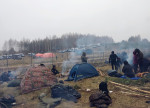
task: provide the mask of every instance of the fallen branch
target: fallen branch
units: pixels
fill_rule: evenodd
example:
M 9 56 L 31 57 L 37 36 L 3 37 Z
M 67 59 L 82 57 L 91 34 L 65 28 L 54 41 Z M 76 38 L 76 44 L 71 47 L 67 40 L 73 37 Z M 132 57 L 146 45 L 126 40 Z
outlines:
M 150 98 L 150 96 L 139 94 L 135 92 L 137 91 L 133 91 L 132 89 L 132 91 L 127 88 L 126 88 L 119 86 L 116 85 L 115 87 L 119 88 L 125 91 L 121 91 L 121 93 L 124 93 L 130 96 L 139 97 L 143 97 Z M 128 92 L 125 92 L 126 91 Z
M 145 95 L 138 94 L 134 93 L 125 92 L 121 91 L 121 93 L 127 94 L 128 96 L 141 97 L 150 98 L 149 96 Z
M 126 85 L 121 84 L 111 81 L 108 82 L 115 85 L 121 86 L 125 88 L 127 88 L 131 90 L 136 91 L 147 94 L 150 94 L 150 92 L 148 91 L 142 90 L 138 88 L 134 87 L 131 87 L 130 85 L 130 87 Z

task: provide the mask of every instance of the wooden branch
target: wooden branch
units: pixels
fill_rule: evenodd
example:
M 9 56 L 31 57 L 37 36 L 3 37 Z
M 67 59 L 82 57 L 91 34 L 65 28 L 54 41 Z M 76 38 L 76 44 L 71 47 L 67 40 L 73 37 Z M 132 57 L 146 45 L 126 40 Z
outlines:
M 129 86 L 121 84 L 111 81 L 109 81 L 109 83 L 120 86 L 126 88 L 130 89 L 131 90 L 136 91 L 147 94 L 150 94 L 150 91 L 148 91 L 142 90 L 136 87 Z
M 138 94 L 137 93 L 133 93 L 125 92 L 121 91 L 121 93 L 128 94 L 126 95 L 137 97 L 141 97 L 150 98 L 150 96 Z

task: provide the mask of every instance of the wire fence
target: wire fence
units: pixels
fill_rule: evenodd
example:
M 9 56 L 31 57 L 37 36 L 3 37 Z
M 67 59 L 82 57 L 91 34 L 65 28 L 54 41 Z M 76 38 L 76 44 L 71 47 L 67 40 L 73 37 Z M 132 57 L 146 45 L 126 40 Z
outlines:
M 48 58 L 37 58 L 30 56 L 26 56 L 21 59 L 17 60 L 11 59 L 0 60 L 0 71 L 6 70 L 7 69 L 9 70 L 10 68 L 21 67 L 30 66 L 38 64 L 62 64 L 64 60 L 65 61 L 69 61 L 79 63 L 81 62 L 81 54 L 77 54 L 73 52 L 66 52 L 64 53 L 54 53 L 55 55 L 54 57 Z M 110 52 L 105 52 L 95 51 L 91 54 L 87 54 L 88 60 L 89 63 L 98 62 L 103 62 L 107 60 L 108 60 L 108 59 Z

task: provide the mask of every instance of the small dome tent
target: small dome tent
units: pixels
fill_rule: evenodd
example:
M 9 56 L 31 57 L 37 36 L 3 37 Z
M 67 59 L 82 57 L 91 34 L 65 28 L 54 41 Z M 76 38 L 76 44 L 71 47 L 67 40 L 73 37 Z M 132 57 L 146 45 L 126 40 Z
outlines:
M 74 65 L 70 72 L 67 80 L 65 81 L 74 81 L 72 80 L 76 81 L 84 78 L 92 77 L 100 75 L 99 74 L 95 68 L 90 64 L 86 63 L 81 63 L 83 64 L 78 64 Z

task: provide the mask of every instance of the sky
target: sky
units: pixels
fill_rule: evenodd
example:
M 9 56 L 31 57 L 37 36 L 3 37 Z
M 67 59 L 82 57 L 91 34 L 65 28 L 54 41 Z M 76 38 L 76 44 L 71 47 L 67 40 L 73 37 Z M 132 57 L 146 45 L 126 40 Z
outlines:
M 50 36 L 54 35 L 61 36 L 62 34 L 71 33 L 93 34 L 101 36 L 109 36 L 113 38 L 117 42 L 123 40 L 127 40 L 131 36 L 139 35 L 143 38 L 146 38 L 150 40 L 150 0 L 0 0 L 0 35 L 1 39 L 0 40 L 0 49 L 6 40 L 13 39 L 20 40 L 24 38 L 31 39 L 31 40 L 41 38 L 45 38 L 46 36 Z

